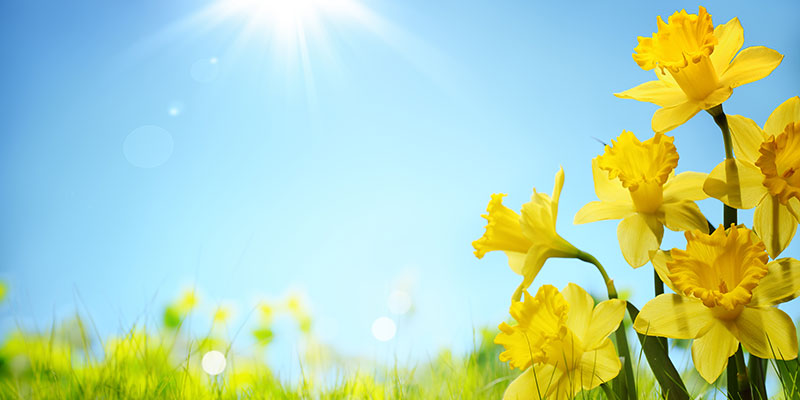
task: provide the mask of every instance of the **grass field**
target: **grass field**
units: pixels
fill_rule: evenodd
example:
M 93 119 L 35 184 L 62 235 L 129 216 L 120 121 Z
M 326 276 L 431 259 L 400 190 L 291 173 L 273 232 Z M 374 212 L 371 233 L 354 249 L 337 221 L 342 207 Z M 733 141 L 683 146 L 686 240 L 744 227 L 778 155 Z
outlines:
M 284 307 L 262 307 L 255 318 L 239 333 L 252 335 L 248 340 L 255 344 L 244 354 L 216 326 L 224 325 L 228 315 L 223 309 L 215 313 L 211 329 L 205 335 L 191 336 L 185 322 L 190 318 L 197 300 L 192 296 L 185 296 L 165 308 L 158 323 L 153 326 L 134 326 L 123 335 L 101 338 L 95 332 L 91 319 L 77 317 L 56 323 L 43 332 L 17 330 L 6 337 L 0 349 L 0 399 L 357 399 L 500 399 L 509 383 L 520 373 L 497 359 L 502 347 L 492 343 L 497 331 L 493 328 L 474 329 L 474 348 L 466 354 L 455 354 L 445 348 L 427 361 L 411 365 L 382 365 L 371 360 L 343 356 L 311 335 L 311 317 L 290 300 Z M 300 379 L 287 379 L 269 367 L 265 355 L 274 339 L 270 324 L 275 313 L 290 313 L 297 323 L 305 348 L 300 357 Z M 692 369 L 685 341 L 674 341 L 673 352 L 687 356 L 674 356 L 693 398 L 724 398 L 724 376 L 714 385 L 708 385 Z M 634 351 L 638 397 L 644 399 L 659 399 L 659 391 L 641 354 Z M 204 369 L 202 359 L 211 349 L 225 352 L 226 364 L 222 373 L 213 376 Z M 779 384 L 782 388 L 772 391 L 776 398 L 796 398 L 798 394 L 793 385 Z M 607 398 L 601 387 L 579 394 L 575 398 L 584 399 Z M 797 370 L 797 362 L 781 366 L 783 379 Z

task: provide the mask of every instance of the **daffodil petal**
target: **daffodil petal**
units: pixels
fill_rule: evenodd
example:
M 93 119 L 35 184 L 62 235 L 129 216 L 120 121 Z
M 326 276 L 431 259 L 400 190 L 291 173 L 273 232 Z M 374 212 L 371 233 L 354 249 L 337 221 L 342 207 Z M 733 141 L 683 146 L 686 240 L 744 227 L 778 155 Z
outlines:
M 759 157 L 759 148 L 765 139 L 765 135 L 759 126 L 752 119 L 737 115 L 727 115 L 727 121 L 730 129 L 733 145 L 733 150 L 736 157 L 750 163 L 754 164 Z
M 665 184 L 663 190 L 663 202 L 673 202 L 681 200 L 688 200 L 695 201 L 707 198 L 708 196 L 703 190 L 703 184 L 709 174 L 704 173 L 688 171 L 679 174 L 669 179 Z
M 789 360 L 798 357 L 798 347 L 796 329 L 792 320 L 785 312 L 775 307 L 759 308 L 746 307 L 734 322 L 737 329 L 737 336 L 745 350 L 754 355 L 761 358 Z
M 523 280 L 522 287 L 524 289 L 528 288 L 538 274 L 548 257 L 546 247 L 538 245 L 532 245 L 527 254 L 522 269 Z
M 635 100 L 652 103 L 664 107 L 673 107 L 686 101 L 687 97 L 679 86 L 675 85 L 670 85 L 663 81 L 658 80 L 643 83 L 633 88 L 614 94 L 616 97 Z
M 712 170 L 704 184 L 703 189 L 710 196 L 716 198 L 729 206 L 740 209 L 749 209 L 755 207 L 768 190 L 762 185 L 763 177 L 761 172 L 755 165 L 735 159 L 728 159 L 719 164 Z
M 551 398 L 550 394 L 556 392 L 560 381 L 563 375 L 561 370 L 549 364 L 537 364 L 527 369 L 510 384 L 503 395 L 503 400 L 512 400 L 535 399 L 539 400 Z
M 733 92 L 733 88 L 729 86 L 723 86 L 716 89 L 710 94 L 700 102 L 701 109 L 707 110 L 721 104 L 729 98 Z
M 504 251 L 504 252 L 508 258 L 508 263 L 513 272 L 518 273 L 516 274 L 522 275 L 522 271 L 526 256 L 526 253 L 523 253 L 511 251 Z
M 617 233 L 622 253 L 625 259 L 632 267 L 637 268 L 645 264 L 649 261 L 649 252 L 658 249 L 663 235 L 663 226 L 658 222 L 654 216 L 646 215 L 640 213 L 636 213 L 628 216 L 623 219 L 618 226 Z
M 710 57 L 716 71 L 724 71 L 736 54 L 741 49 L 744 40 L 742 27 L 738 18 L 733 18 L 728 23 L 718 25 L 714 30 L 714 35 L 718 41 Z
M 692 101 L 688 101 L 684 103 L 670 107 L 665 107 L 661 108 L 654 113 L 651 124 L 653 131 L 660 133 L 664 133 L 671 130 L 687 121 L 701 110 L 702 108 L 699 103 Z
M 704 305 L 701 300 L 674 294 L 661 294 L 645 304 L 634 322 L 633 328 L 638 332 L 645 335 L 666 337 L 678 339 L 693 339 L 706 328 L 714 319 L 709 308 Z
M 567 319 L 567 327 L 576 335 L 580 338 L 584 338 L 592 318 L 594 305 L 594 301 L 588 293 L 580 287 L 573 283 L 569 283 L 565 289 L 561 292 L 564 298 L 569 304 L 569 311 Z
M 783 131 L 787 124 L 797 121 L 800 121 L 800 98 L 796 96 L 791 98 L 790 98 L 776 108 L 768 118 L 764 126 L 764 132 L 768 135 L 778 135 Z
M 614 346 L 611 340 L 606 338 L 596 350 L 584 352 L 579 365 L 583 390 L 589 390 L 598 386 L 603 383 L 608 382 L 618 375 L 621 368 L 621 363 Z
M 626 301 L 616 299 L 611 299 L 599 303 L 592 312 L 590 321 L 585 329 L 585 333 L 582 338 L 585 349 L 592 349 L 601 345 L 604 340 L 613 332 L 617 329 L 625 314 Z
M 763 46 L 754 46 L 742 50 L 724 72 L 720 75 L 720 84 L 726 86 L 734 88 L 745 84 L 759 80 L 767 76 L 781 63 L 783 56 L 776 51 Z
M 623 187 L 622 183 L 618 178 L 610 179 L 608 171 L 603 170 L 599 168 L 597 157 L 592 160 L 592 168 L 595 192 L 598 198 L 602 201 L 611 202 L 630 201 L 629 191 Z
M 692 346 L 692 356 L 695 367 L 700 374 L 707 382 L 712 383 L 718 378 L 727 365 L 728 358 L 737 351 L 739 342 L 731 332 L 727 329 L 723 323 L 714 321 L 706 332 L 700 337 L 694 340 Z
M 754 289 L 752 298 L 748 306 L 757 307 L 766 307 L 789 301 L 800 296 L 800 261 L 790 258 L 782 258 L 773 261 L 767 264 L 768 272 L 759 282 L 758 286 Z
M 622 219 L 635 212 L 631 202 L 616 202 L 594 201 L 583 206 L 575 215 L 573 224 L 583 224 L 603 220 Z
M 702 213 L 697 205 L 692 201 L 685 201 L 666 203 L 662 204 L 661 211 L 663 211 L 665 224 L 670 230 L 677 231 L 686 231 L 696 229 L 708 233 L 708 225 L 706 217 Z
M 669 271 L 666 265 L 667 261 L 671 260 L 671 257 L 669 253 L 661 250 L 659 250 L 651 257 L 651 262 L 656 272 L 663 283 L 672 290 L 679 293 L 679 290 L 676 290 L 674 285 L 669 276 Z
M 775 259 L 790 243 L 796 231 L 798 223 L 790 211 L 788 207 L 780 203 L 779 199 L 775 197 L 767 195 L 757 206 L 753 218 L 753 226 L 755 231 L 764 243 L 771 258 Z
M 790 198 L 787 204 L 789 211 L 795 218 L 799 223 L 800 221 L 800 202 L 797 198 L 791 197 L 793 198 Z

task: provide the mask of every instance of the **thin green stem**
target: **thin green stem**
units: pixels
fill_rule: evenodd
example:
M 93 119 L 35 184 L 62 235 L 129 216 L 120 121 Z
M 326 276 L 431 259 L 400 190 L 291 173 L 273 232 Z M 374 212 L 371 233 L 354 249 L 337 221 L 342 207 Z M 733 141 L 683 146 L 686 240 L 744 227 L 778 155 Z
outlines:
M 618 376 L 615 380 L 615 384 L 619 388 L 618 393 L 621 399 L 636 400 L 637 394 L 632 364 L 632 359 L 627 339 L 626 331 L 624 322 L 622 322 L 615 333 L 616 342 L 620 356 L 624 358 L 624 376 Z M 603 277 L 607 290 L 609 299 L 618 299 L 618 294 L 612 279 L 608 275 L 605 269 L 602 265 L 593 255 L 579 250 L 577 256 L 577 258 L 583 261 L 594 265 Z
M 728 386 L 728 397 L 735 399 L 749 399 L 752 397 L 749 385 L 746 366 L 744 362 L 744 356 L 740 346 L 737 353 L 729 359 L 727 370 Z M 731 135 L 727 119 L 723 109 L 722 104 L 707 110 L 712 117 L 722 133 L 726 160 L 734 160 L 732 141 Z M 737 210 L 727 205 L 723 205 L 723 216 L 724 226 L 726 229 L 737 224 Z M 756 386 L 762 386 L 764 382 L 756 382 Z
M 739 389 L 739 393 L 742 399 L 743 400 L 752 400 L 752 394 L 748 379 L 747 368 L 744 360 L 744 356 L 742 348 L 740 344 L 737 351 L 734 355 L 736 361 L 737 373 L 737 381 Z
M 656 297 L 664 293 L 664 284 L 655 269 L 653 269 L 654 281 L 654 291 Z M 669 351 L 667 338 L 661 337 L 656 337 L 657 341 L 659 342 L 665 353 L 668 355 Z

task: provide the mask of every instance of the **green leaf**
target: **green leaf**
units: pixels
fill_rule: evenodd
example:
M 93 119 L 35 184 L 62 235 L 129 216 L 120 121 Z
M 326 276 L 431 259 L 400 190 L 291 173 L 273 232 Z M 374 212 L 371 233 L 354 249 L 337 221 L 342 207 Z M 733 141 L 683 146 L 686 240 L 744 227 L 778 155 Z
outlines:
M 667 350 L 658 338 L 643 335 L 637 333 L 641 346 L 653 373 L 661 388 L 663 396 L 668 400 L 689 400 L 688 392 L 677 370 L 668 356 Z M 638 316 L 639 310 L 629 302 L 627 302 L 628 313 L 633 321 Z

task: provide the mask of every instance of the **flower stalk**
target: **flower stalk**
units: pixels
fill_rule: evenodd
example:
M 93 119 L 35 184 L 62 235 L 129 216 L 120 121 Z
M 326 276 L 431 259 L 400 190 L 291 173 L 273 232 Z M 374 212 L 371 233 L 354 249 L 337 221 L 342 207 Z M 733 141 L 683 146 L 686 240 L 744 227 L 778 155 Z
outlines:
M 727 368 L 728 388 L 728 396 L 731 398 L 751 399 L 752 395 L 742 348 L 740 345 L 736 353 L 730 357 Z M 719 128 L 722 134 L 726 160 L 730 160 L 734 159 L 731 134 L 726 115 L 721 104 L 720 104 L 706 111 L 713 117 L 714 121 Z M 736 209 L 726 204 L 723 204 L 723 221 L 726 228 L 737 224 L 738 214 Z M 758 388 L 766 386 L 762 376 L 757 376 L 752 384 Z M 766 390 L 758 390 L 766 394 Z
M 636 400 L 637 394 L 632 365 L 632 360 L 626 334 L 625 325 L 623 321 L 619 326 L 615 333 L 619 355 L 624 359 L 624 375 L 620 374 L 615 380 L 614 388 L 621 400 L 627 399 L 632 400 Z M 600 262 L 592 255 L 583 251 L 579 250 L 576 257 L 580 260 L 594 265 L 601 274 L 606 286 L 609 299 L 618 299 L 618 293 L 613 282 Z

